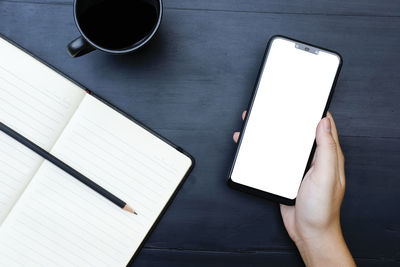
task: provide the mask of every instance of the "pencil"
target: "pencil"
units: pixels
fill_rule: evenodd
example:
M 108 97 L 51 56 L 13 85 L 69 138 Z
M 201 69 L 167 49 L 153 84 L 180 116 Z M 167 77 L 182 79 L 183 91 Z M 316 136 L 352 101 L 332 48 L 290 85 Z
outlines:
M 24 145 L 42 157 L 60 168 L 69 174 L 76 179 L 107 199 L 122 209 L 133 214 L 137 215 L 137 212 L 130 206 L 128 204 L 111 193 L 82 174 L 71 167 L 59 159 L 43 149 L 26 138 L 13 130 L 1 122 L 0 123 L 0 130 Z

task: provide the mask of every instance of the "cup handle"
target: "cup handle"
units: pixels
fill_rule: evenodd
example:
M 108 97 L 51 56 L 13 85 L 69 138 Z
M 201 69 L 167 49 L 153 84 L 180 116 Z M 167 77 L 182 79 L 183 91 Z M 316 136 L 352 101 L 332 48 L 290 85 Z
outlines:
M 79 57 L 88 53 L 96 49 L 90 44 L 81 36 L 72 41 L 67 45 L 67 51 L 71 57 Z

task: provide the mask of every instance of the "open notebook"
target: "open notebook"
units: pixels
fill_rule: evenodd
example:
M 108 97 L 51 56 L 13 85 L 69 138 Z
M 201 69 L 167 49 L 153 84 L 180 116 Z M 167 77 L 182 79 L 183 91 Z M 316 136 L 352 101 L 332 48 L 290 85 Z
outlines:
M 0 37 L 0 118 L 3 123 L 131 205 L 139 214 L 134 215 L 123 210 L 36 154 L 4 133 L 0 133 L 0 266 L 125 266 L 137 251 L 183 180 L 191 170 L 193 163 L 191 157 L 141 125 L 118 112 L 84 90 L 79 86 L 4 39 Z

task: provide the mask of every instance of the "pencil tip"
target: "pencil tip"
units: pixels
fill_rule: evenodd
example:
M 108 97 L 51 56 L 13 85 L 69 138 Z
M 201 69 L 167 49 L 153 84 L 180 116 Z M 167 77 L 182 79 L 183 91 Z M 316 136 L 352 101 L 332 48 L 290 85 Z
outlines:
M 137 215 L 136 211 L 135 211 L 127 204 L 126 204 L 123 209 L 124 210 Z

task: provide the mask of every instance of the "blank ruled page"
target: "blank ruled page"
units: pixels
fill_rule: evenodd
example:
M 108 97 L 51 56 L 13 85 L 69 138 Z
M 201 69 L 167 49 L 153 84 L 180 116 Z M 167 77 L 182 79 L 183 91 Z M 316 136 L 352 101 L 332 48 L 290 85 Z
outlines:
M 191 159 L 146 130 L 90 95 L 86 95 L 74 116 L 53 148 L 51 153 L 131 205 L 139 214 L 143 227 L 140 232 L 142 236 L 135 242 L 131 242 L 132 246 L 128 251 L 128 256 L 133 253 L 147 233 L 192 164 Z
M 0 131 L 0 226 L 8 213 L 22 193 L 25 188 L 43 161 L 43 159 L 35 153 L 4 133 Z
M 62 171 L 48 163 L 44 162 L 21 198 L 4 223 L 0 231 L 0 266 L 125 266 L 138 248 L 166 204 L 192 164 L 190 158 L 185 155 L 90 95 L 86 95 L 73 117 L 52 149 L 51 153 L 129 204 L 137 211 L 138 215 L 129 214 Z
M 142 215 L 137 216 L 121 209 L 116 206 L 46 160 L 5 221 L 0 229 L 0 266 L 56 266 L 60 267 L 67 266 L 125 266 L 128 262 L 147 230 L 148 219 Z
M 46 150 L 50 149 L 73 114 L 85 94 L 84 90 L 79 87 L 47 66 L 35 59 L 31 56 L 0 37 L 0 121 L 6 125 L 32 141 Z

